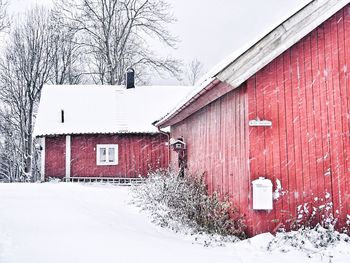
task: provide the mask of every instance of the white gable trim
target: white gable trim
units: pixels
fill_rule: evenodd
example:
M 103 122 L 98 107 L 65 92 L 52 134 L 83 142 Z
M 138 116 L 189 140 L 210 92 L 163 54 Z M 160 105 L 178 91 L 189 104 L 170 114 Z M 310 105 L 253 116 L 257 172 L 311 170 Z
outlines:
M 193 113 L 184 111 L 187 107 L 204 93 L 214 80 L 218 80 L 230 84 L 233 88 L 237 88 L 248 79 L 257 72 L 276 58 L 286 50 L 302 39 L 304 37 L 349 3 L 350 0 L 314 0 L 302 8 L 250 47 L 234 57 L 232 61 L 221 66 L 217 69 L 208 77 L 209 81 L 204 82 L 189 96 L 168 114 L 153 124 L 158 127 L 165 127 L 170 125 L 172 119 L 182 113 L 181 119 L 184 119 Z
M 286 50 L 291 47 L 341 9 L 350 2 L 349 0 L 314 0 L 309 4 L 281 24 L 245 52 L 229 65 L 220 71 L 216 76 L 218 79 L 229 84 L 234 88 L 238 87 L 245 81 L 280 55 Z

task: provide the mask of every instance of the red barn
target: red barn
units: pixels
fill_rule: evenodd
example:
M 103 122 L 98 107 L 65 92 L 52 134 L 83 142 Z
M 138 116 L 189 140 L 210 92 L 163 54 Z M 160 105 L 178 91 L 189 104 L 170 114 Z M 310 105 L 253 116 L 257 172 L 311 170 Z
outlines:
M 131 89 L 115 86 L 48 86 L 43 88 L 35 129 L 35 135 L 41 140 L 42 180 L 49 178 L 61 178 L 69 181 L 88 180 L 94 180 L 102 178 L 125 182 L 124 178 L 137 178 L 141 176 L 146 176 L 149 170 L 168 167 L 169 153 L 167 144 L 169 135 L 159 132 L 151 123 L 161 111 L 167 112 L 184 94 L 188 93 L 190 87 L 138 87 Z
M 171 126 L 171 137 L 175 139 L 180 138 L 186 143 L 187 167 L 190 173 L 204 174 L 211 192 L 215 191 L 228 196 L 246 217 L 250 235 L 273 230 L 282 225 L 289 227 L 295 223 L 301 223 L 311 217 L 313 221 L 332 221 L 339 228 L 348 227 L 350 220 L 350 79 L 349 71 L 350 59 L 350 8 L 348 0 L 314 0 L 280 24 L 244 51 L 235 54 L 209 74 L 207 79 L 201 86 L 194 90 L 187 100 L 157 122 L 155 126 L 164 127 Z M 178 154 L 174 151 L 171 156 L 172 163 L 178 162 Z

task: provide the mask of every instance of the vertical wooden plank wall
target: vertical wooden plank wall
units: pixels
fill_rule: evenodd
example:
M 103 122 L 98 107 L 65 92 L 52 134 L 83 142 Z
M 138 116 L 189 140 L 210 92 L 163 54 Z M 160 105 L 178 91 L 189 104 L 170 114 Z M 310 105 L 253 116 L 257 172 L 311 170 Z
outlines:
M 168 167 L 168 149 L 166 145 L 167 141 L 167 136 L 160 134 L 151 135 L 147 134 L 122 134 L 118 135 L 78 135 L 72 136 L 72 156 L 71 171 L 72 177 L 87 177 L 91 176 L 114 177 L 128 177 L 147 176 L 149 171 Z M 96 166 L 96 144 L 118 144 L 118 165 L 114 166 Z
M 247 111 L 247 98 L 246 87 L 243 86 L 238 89 L 231 91 L 219 99 L 210 104 L 183 121 L 171 127 L 171 136 L 175 138 L 182 137 L 187 145 L 188 165 L 189 172 L 193 174 L 204 174 L 208 184 L 209 192 L 217 192 L 224 196 L 229 196 L 235 206 L 239 208 L 242 214 L 248 214 L 249 193 L 250 189 L 248 168 Z M 177 155 L 173 150 L 171 156 L 172 164 L 177 167 Z M 222 83 L 220 85 L 227 85 Z
M 188 167 L 191 173 L 205 173 L 210 192 L 216 191 L 230 196 L 231 200 L 240 208 L 241 213 L 247 215 L 248 231 L 250 235 L 273 230 L 282 223 L 288 228 L 293 224 L 305 222 L 313 210 L 320 211 L 311 224 L 331 215 L 337 219 L 337 228 L 346 227 L 346 218 L 350 213 L 350 83 L 349 73 L 350 53 L 350 9 L 348 5 L 261 70 L 255 74 L 241 87 L 229 92 L 181 122 L 172 127 L 171 137 L 183 137 L 188 146 Z M 260 177 L 266 177 L 273 181 L 275 194 L 273 211 L 252 211 L 251 192 L 251 182 Z M 248 121 L 253 120 L 272 120 L 272 127 L 248 127 Z M 214 89 L 222 90 L 223 83 L 219 83 Z M 176 162 L 176 153 L 172 152 L 171 160 Z M 276 189 L 280 183 L 283 189 Z M 204 94 L 201 99 L 206 99 Z
M 64 178 L 65 176 L 65 154 L 66 150 L 65 145 L 66 140 L 65 136 L 56 136 L 52 137 L 46 137 L 45 140 L 45 177 L 46 179 L 51 177 L 60 178 Z
M 168 157 L 167 136 L 160 134 L 127 134 L 123 135 L 72 135 L 71 152 L 71 177 L 128 177 L 147 176 L 149 171 L 168 167 Z M 46 137 L 46 157 L 45 174 L 46 178 L 51 177 L 57 177 L 61 178 L 65 177 L 65 136 Z M 96 144 L 118 144 L 118 165 L 108 166 L 100 166 L 96 165 Z
M 304 205 L 311 212 L 313 208 L 318 210 L 325 205 L 329 206 L 329 210 L 320 212 L 326 216 L 332 215 L 338 218 L 339 226 L 345 226 L 346 217 L 349 213 L 350 177 L 350 165 L 348 156 L 350 152 L 350 112 L 348 63 L 350 62 L 350 8 L 347 6 L 248 80 L 247 85 L 249 119 L 271 120 L 273 124 L 271 128 L 249 127 L 249 148 L 251 181 L 262 175 L 272 180 L 276 190 L 277 180 L 281 181 L 282 189 L 279 197 L 274 202 L 274 210 L 269 212 L 259 211 L 251 211 L 251 218 L 253 227 L 250 234 L 255 234 L 265 231 L 272 231 L 278 222 L 290 224 L 300 216 L 299 221 L 306 219 Z

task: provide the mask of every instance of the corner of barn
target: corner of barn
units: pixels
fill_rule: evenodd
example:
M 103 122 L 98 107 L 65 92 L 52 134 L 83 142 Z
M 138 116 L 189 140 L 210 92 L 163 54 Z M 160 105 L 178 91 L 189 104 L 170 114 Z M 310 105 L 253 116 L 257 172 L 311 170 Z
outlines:
M 229 196 L 235 206 L 246 216 L 249 236 L 265 232 L 273 232 L 279 227 L 283 226 L 288 229 L 297 224 L 313 224 L 333 220 L 337 229 L 347 228 L 347 218 L 350 213 L 349 201 L 350 191 L 348 180 L 350 168 L 348 158 L 350 151 L 350 127 L 348 123 L 349 106 L 348 99 L 350 85 L 347 68 L 350 58 L 350 8 L 347 1 L 339 1 L 331 3 L 326 1 L 313 1 L 282 24 L 246 52 L 235 58 L 231 65 L 225 65 L 222 71 L 195 91 L 190 99 L 157 123 L 159 127 L 170 125 L 172 138 L 183 138 L 187 148 L 187 166 L 189 173 L 205 175 L 210 192 L 216 191 L 223 195 Z M 273 186 L 271 193 L 273 201 L 273 209 L 253 209 L 252 182 L 262 177 L 270 180 Z M 291 25 L 303 27 L 302 32 L 291 38 L 288 30 L 278 30 Z M 177 167 L 177 153 L 171 152 L 171 162 Z M 274 52 L 275 56 L 270 56 L 270 52 Z M 294 22 L 299 19 L 301 24 Z M 289 43 L 284 44 L 281 39 Z

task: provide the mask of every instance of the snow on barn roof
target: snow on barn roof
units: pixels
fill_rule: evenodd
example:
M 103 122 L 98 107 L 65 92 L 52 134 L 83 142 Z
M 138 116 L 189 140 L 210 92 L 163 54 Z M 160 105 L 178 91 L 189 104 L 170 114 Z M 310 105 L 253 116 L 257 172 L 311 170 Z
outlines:
M 158 131 L 152 124 L 153 120 L 161 114 L 166 114 L 170 109 L 174 107 L 179 100 L 192 89 L 192 87 L 182 86 L 139 86 L 133 89 L 126 89 L 122 86 L 71 85 L 46 85 L 43 88 L 34 131 L 35 136 L 70 134 L 120 133 L 157 133 Z M 62 124 L 62 110 L 64 115 L 64 121 Z
M 155 125 L 159 127 L 165 127 L 176 123 L 184 119 L 194 113 L 196 109 L 188 109 L 189 104 L 190 105 L 210 89 L 215 88 L 216 83 L 223 82 L 228 83 L 233 89 L 238 87 L 253 75 L 309 33 L 350 2 L 350 0 L 313 0 L 306 4 L 300 6 L 284 19 L 266 31 L 266 33 L 260 36 L 240 49 L 236 51 L 222 61 L 206 74 L 195 88 L 175 107 L 166 115 L 156 121 Z M 212 97 L 211 100 L 207 100 L 207 105 L 224 94 L 218 93 L 216 97 Z

